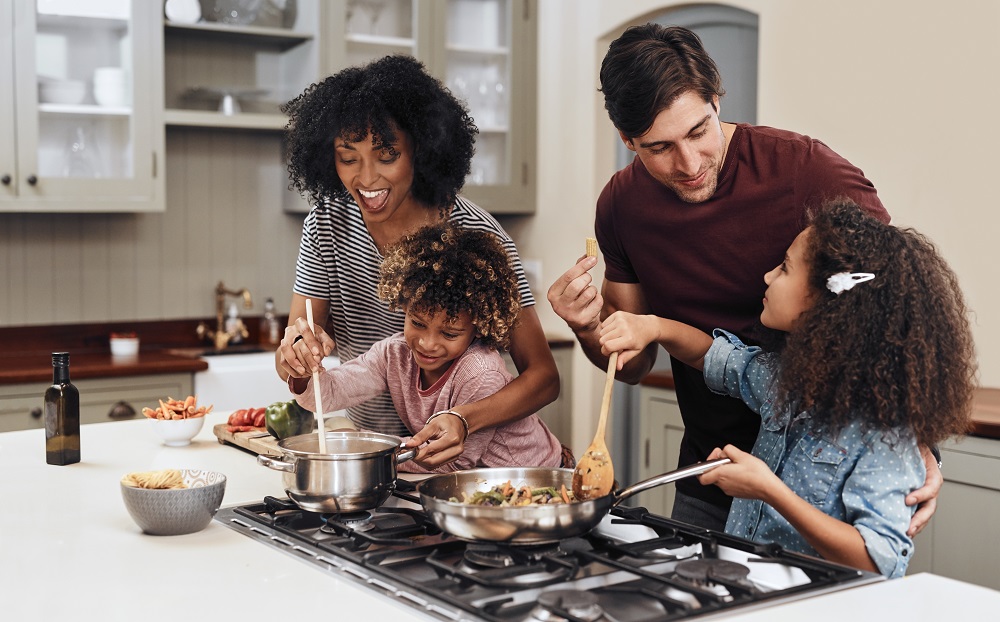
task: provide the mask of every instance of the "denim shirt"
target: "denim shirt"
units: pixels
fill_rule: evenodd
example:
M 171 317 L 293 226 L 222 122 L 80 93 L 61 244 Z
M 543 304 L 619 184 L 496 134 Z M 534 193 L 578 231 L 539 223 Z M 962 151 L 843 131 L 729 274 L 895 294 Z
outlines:
M 890 578 L 903 577 L 914 550 L 913 540 L 905 533 L 915 508 L 905 505 L 905 496 L 923 484 L 926 476 L 924 464 L 914 437 L 906 431 L 862 431 L 856 420 L 831 437 L 814 432 L 810 413 L 775 412 L 772 390 L 774 372 L 760 347 L 747 346 L 731 333 L 715 329 L 713 343 L 704 360 L 704 377 L 709 388 L 715 392 L 742 399 L 750 408 L 761 415 L 761 428 L 752 453 L 763 461 L 792 491 L 826 514 L 854 526 L 863 538 L 869 555 L 881 573 Z M 776 510 L 759 500 L 736 498 L 733 502 L 725 529 L 727 533 L 761 542 L 774 542 L 788 549 L 815 556 L 820 555 Z

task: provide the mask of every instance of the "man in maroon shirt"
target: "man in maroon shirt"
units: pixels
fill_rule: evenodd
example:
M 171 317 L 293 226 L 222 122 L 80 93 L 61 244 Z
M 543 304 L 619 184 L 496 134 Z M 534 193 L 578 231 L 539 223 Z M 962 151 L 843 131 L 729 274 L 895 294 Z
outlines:
M 601 292 L 594 286 L 589 272 L 598 260 L 584 257 L 552 285 L 547 296 L 555 312 L 569 324 L 591 362 L 604 369 L 609 354 L 602 351 L 598 331 L 601 320 L 617 310 L 656 315 L 687 323 L 708 332 L 717 327 L 733 331 L 751 343 L 763 337 L 759 318 L 765 286 L 763 275 L 781 262 L 787 247 L 804 226 L 807 209 L 831 198 L 848 197 L 887 223 L 890 217 L 862 172 L 817 139 L 774 128 L 720 122 L 719 113 L 723 87 L 715 64 L 691 30 L 650 24 L 629 29 L 611 45 L 601 67 L 601 85 L 609 115 L 624 142 L 636 155 L 632 163 L 611 177 L 598 199 L 595 231 L 607 266 Z M 706 459 L 712 449 L 730 443 L 750 452 L 758 433 L 760 418 L 740 401 L 708 391 L 701 373 L 671 358 L 677 396 L 686 430 L 680 447 L 680 466 Z M 719 530 L 724 528 L 731 499 L 715 486 L 701 486 L 694 478 L 678 482 L 673 518 Z M 911 523 L 911 536 L 920 531 L 933 514 L 942 479 L 936 463 L 928 451 L 928 482 L 906 500 L 911 505 L 926 501 Z M 658 344 L 654 343 L 620 369 L 617 379 L 634 384 L 647 374 L 656 360 Z

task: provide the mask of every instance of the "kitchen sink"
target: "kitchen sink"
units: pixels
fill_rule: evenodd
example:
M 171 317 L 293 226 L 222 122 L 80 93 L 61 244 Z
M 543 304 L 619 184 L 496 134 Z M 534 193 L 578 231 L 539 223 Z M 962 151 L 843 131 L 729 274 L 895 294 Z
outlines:
M 277 375 L 274 365 L 275 356 L 273 352 L 260 350 L 256 352 L 236 351 L 223 355 L 217 355 L 213 349 L 212 354 L 200 357 L 208 363 L 208 370 L 194 373 L 194 389 L 200 403 L 212 404 L 215 411 L 229 411 L 254 407 L 263 407 L 278 401 L 287 401 L 293 398 L 287 386 Z M 339 365 L 339 358 L 330 356 L 323 363 L 328 370 Z M 342 411 L 327 413 L 330 416 L 347 414 Z

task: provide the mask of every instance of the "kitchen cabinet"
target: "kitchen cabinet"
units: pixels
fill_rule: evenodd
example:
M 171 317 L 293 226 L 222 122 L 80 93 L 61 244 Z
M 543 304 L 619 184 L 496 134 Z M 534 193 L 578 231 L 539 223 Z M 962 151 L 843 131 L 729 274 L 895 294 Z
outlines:
M 942 471 L 945 481 L 938 499 L 937 511 L 928 526 L 916 538 L 916 553 L 907 573 L 928 572 L 1000 590 L 1000 511 L 1000 440 L 970 436 L 962 440 L 947 442 L 941 446 Z
M 0 212 L 129 212 L 162 211 L 165 207 L 163 166 L 164 142 L 158 102 L 162 88 L 161 23 L 159 3 L 123 0 L 84 3 L 60 0 L 15 0 L 0 7 L 0 83 L 7 86 L 0 91 Z
M 638 424 L 639 454 L 632 459 L 638 464 L 633 465 L 637 474 L 636 481 L 641 481 L 677 468 L 681 439 L 684 433 L 684 426 L 675 393 L 672 389 L 642 385 L 639 390 L 640 414 Z M 625 504 L 633 506 L 643 506 L 653 513 L 665 516 L 670 516 L 673 504 L 675 487 L 670 485 L 656 487 L 633 497 Z
M 165 124 L 169 127 L 272 131 L 282 131 L 287 120 L 278 108 L 325 74 L 328 67 L 323 61 L 323 46 L 332 36 L 325 28 L 329 4 L 315 0 L 300 0 L 294 4 L 295 12 L 286 16 L 287 23 L 262 26 L 255 23 L 239 24 L 205 21 L 190 23 L 162 22 L 164 38 L 164 90 Z
M 466 102 L 479 130 L 472 169 L 461 194 L 495 215 L 534 213 L 536 182 L 536 118 L 537 0 L 342 0 L 332 3 L 331 26 L 333 34 L 329 51 L 333 71 L 374 60 L 388 54 L 409 54 L 418 59 L 459 98 Z M 292 210 L 301 208 L 302 202 L 292 204 Z
M 155 407 L 159 400 L 171 397 L 180 399 L 193 394 L 193 373 L 173 373 L 142 376 L 131 376 L 107 378 L 92 378 L 73 380 L 80 393 L 81 424 L 95 423 L 143 417 L 140 410 L 144 407 Z M 0 432 L 44 427 L 42 412 L 44 391 L 50 386 L 49 382 L 0 385 Z M 133 416 L 111 414 L 121 402 L 127 405 L 135 412 Z

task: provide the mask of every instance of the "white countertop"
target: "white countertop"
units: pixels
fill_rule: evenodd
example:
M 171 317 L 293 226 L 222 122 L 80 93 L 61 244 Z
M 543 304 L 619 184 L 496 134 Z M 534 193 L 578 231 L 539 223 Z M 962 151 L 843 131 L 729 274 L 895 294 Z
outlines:
M 0 487 L 4 506 L 0 513 L 0 615 L 6 620 L 130 620 L 159 621 L 233 619 L 238 615 L 311 617 L 336 612 L 336 619 L 435 619 L 371 590 L 341 579 L 256 542 L 213 521 L 203 532 L 183 536 L 161 537 L 144 535 L 127 514 L 121 499 L 118 480 L 127 472 L 174 468 L 212 469 L 228 475 L 224 506 L 255 501 L 267 495 L 284 496 L 280 473 L 258 465 L 253 455 L 218 443 L 211 431 L 213 424 L 225 422 L 227 413 L 212 413 L 192 445 L 180 448 L 163 447 L 143 420 L 85 425 L 81 431 L 82 463 L 63 467 L 45 464 L 43 429 L 0 434 Z M 1000 615 L 1000 592 L 928 574 L 921 574 L 903 579 L 883 582 L 731 616 L 727 620 L 758 622 L 841 620 L 846 613 L 859 620 L 903 619 L 914 622 Z

